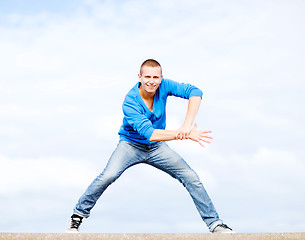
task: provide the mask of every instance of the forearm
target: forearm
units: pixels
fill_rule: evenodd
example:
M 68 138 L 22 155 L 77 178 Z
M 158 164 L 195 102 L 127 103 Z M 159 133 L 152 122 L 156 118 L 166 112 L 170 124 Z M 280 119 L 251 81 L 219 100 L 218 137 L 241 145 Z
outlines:
M 152 141 L 168 141 L 178 139 L 176 138 L 178 131 L 176 130 L 169 130 L 155 129 L 149 140 Z
M 198 96 L 194 96 L 189 98 L 188 108 L 184 123 L 183 125 L 186 126 L 191 127 L 193 123 L 197 113 L 200 106 L 201 101 L 201 97 Z
M 152 141 L 167 141 L 179 139 L 178 137 L 177 139 L 177 134 L 178 130 L 169 130 L 155 129 L 149 140 Z M 197 130 L 197 124 L 194 124 L 194 126 L 191 131 L 189 137 L 192 141 L 198 142 L 200 145 L 204 147 L 204 143 L 210 143 L 210 141 L 208 140 L 212 139 L 212 137 L 208 135 L 205 135 L 210 133 L 212 132 L 208 130 L 208 131 Z

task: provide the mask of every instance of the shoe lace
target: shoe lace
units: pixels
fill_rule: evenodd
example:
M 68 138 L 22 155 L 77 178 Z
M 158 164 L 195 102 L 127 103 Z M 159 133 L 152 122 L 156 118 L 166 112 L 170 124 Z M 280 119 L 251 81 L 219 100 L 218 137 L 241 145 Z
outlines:
M 77 230 L 82 222 L 82 219 L 80 218 L 71 218 L 71 228 L 76 228 Z
M 230 229 L 232 232 L 232 229 L 225 224 L 221 223 L 223 224 L 219 224 L 218 226 L 226 229 Z

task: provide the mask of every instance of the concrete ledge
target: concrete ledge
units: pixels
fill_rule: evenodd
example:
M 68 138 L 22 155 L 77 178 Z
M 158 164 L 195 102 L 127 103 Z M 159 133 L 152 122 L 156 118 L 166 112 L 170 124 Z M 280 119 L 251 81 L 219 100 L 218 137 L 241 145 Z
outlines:
M 279 239 L 284 240 L 288 239 L 299 240 L 305 240 L 305 233 L 249 233 L 227 234 L 213 234 L 207 233 L 203 234 L 199 233 L 157 233 L 151 233 L 147 234 L 143 233 L 138 233 L 114 234 L 108 233 L 90 234 L 85 233 L 77 234 L 55 233 L 0 233 L 0 240 L 55 240 L 121 240 L 186 240 L 232 240 L 268 240 Z

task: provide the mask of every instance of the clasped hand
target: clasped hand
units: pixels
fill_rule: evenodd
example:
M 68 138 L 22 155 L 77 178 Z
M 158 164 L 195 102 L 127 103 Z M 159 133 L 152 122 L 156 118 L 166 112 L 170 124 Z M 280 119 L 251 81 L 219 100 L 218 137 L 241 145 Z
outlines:
M 212 143 L 206 139 L 212 139 L 212 137 L 208 135 L 205 134 L 210 133 L 213 131 L 207 130 L 203 131 L 197 129 L 197 124 L 195 123 L 193 128 L 186 127 L 184 126 L 179 129 L 177 135 L 176 134 L 176 139 L 180 139 L 181 140 L 186 139 L 190 139 L 194 141 L 199 143 L 202 147 L 206 147 L 204 145 L 204 143 Z

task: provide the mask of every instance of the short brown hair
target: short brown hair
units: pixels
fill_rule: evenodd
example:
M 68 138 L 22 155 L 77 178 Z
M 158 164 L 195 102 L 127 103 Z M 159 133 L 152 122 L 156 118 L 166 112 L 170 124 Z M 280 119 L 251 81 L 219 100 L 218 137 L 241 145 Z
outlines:
M 161 75 L 162 73 L 162 68 L 158 61 L 157 61 L 153 59 L 148 59 L 146 60 L 142 63 L 142 64 L 140 68 L 140 75 L 142 75 L 142 69 L 144 66 L 151 67 L 160 67 L 161 69 Z

